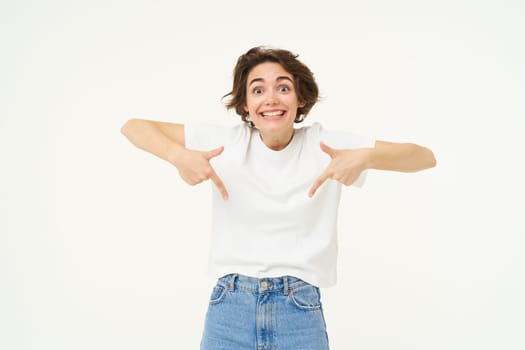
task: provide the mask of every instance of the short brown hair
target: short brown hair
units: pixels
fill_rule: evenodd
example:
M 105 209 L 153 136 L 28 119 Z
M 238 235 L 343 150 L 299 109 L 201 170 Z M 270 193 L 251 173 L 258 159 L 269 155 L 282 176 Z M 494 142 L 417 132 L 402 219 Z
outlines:
M 233 85 L 232 90 L 222 98 L 230 96 L 230 100 L 225 104 L 228 109 L 235 108 L 236 113 L 241 116 L 242 120 L 253 126 L 247 119 L 248 113 L 244 108 L 247 102 L 247 81 L 250 71 L 256 66 L 262 63 L 269 62 L 274 62 L 279 64 L 289 73 L 293 76 L 297 96 L 299 103 L 304 103 L 303 107 L 298 108 L 295 120 L 296 123 L 302 122 L 319 98 L 318 87 L 312 73 L 308 67 L 297 59 L 298 55 L 286 50 L 270 48 L 259 46 L 251 49 L 239 57 L 234 70 Z

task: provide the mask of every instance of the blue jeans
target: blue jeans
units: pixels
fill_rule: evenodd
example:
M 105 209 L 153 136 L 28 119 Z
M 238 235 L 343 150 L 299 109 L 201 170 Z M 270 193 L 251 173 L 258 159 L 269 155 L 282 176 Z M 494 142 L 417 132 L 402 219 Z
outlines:
M 235 274 L 230 274 L 219 279 L 212 292 L 206 317 L 204 332 L 201 342 L 201 350 L 325 350 L 329 349 L 325 322 L 321 306 L 319 289 L 312 285 L 295 277 L 263 278 L 259 279 Z

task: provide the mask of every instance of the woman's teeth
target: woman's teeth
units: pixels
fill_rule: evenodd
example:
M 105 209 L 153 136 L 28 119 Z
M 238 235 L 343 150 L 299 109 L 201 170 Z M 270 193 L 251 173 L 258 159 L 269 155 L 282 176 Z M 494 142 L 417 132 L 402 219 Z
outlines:
M 276 111 L 274 112 L 266 112 L 262 113 L 262 116 L 267 118 L 278 117 L 283 115 L 284 113 L 284 111 Z

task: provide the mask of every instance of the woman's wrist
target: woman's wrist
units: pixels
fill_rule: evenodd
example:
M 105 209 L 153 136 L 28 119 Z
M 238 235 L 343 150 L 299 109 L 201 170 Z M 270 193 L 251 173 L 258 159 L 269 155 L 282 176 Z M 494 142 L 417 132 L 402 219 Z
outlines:
M 185 147 L 173 141 L 168 143 L 166 154 L 166 160 L 173 165 L 177 167 L 178 165 L 178 161 L 180 160 L 181 156 L 181 155 L 186 149 Z
M 373 169 L 375 166 L 375 149 L 373 148 L 364 148 L 362 149 L 364 156 L 364 160 L 363 162 L 364 168 L 363 170 Z

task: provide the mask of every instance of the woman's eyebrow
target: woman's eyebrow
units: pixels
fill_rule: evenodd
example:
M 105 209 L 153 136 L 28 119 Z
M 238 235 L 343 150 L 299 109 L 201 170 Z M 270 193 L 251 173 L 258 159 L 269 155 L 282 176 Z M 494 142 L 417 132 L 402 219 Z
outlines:
M 293 82 L 290 77 L 286 76 L 280 76 L 276 78 L 276 81 L 287 80 L 293 83 Z M 249 85 L 251 85 L 256 82 L 262 82 L 266 81 L 262 78 L 255 78 L 250 81 Z
M 279 76 L 276 80 L 278 81 L 283 80 L 287 80 L 291 82 L 292 83 L 293 83 L 292 79 L 289 78 L 291 77 L 285 76 Z
M 262 78 L 255 78 L 251 80 L 249 84 L 250 85 L 251 85 L 256 82 L 264 82 L 264 79 Z

